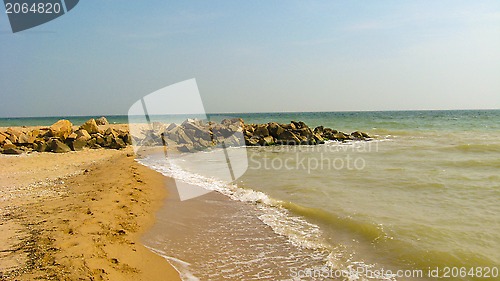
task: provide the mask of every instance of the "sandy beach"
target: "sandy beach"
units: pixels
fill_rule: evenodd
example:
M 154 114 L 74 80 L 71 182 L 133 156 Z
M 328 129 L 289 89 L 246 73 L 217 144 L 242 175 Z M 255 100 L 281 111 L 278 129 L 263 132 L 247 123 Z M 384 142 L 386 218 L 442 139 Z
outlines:
M 105 149 L 85 149 L 81 151 L 61 154 L 49 153 L 33 153 L 16 156 L 0 155 L 0 233 L 0 279 L 8 280 L 180 280 L 177 272 L 166 260 L 150 251 L 139 242 L 140 236 L 154 224 L 156 212 L 167 195 L 164 176 L 135 162 L 132 149 L 129 147 L 123 150 Z

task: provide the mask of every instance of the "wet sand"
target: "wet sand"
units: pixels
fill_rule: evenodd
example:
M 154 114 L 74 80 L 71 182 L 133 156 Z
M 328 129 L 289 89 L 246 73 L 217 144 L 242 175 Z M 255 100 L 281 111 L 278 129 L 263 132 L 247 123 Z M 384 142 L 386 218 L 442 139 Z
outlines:
M 287 236 L 278 234 L 258 217 L 282 221 L 283 217 L 275 217 L 276 213 L 269 212 L 264 210 L 256 204 L 232 200 L 219 192 L 212 192 L 184 201 L 179 199 L 178 189 L 187 189 L 195 190 L 201 188 L 188 184 L 176 185 L 173 179 L 169 178 L 171 182 L 168 186 L 169 195 L 158 212 L 158 218 L 155 224 L 143 237 L 144 244 L 164 256 L 180 271 L 183 279 L 190 280 L 292 280 L 296 271 L 318 268 L 323 268 L 325 264 L 326 253 L 320 250 L 314 250 L 294 244 Z M 282 224 L 284 232 L 293 231 L 298 231 L 293 224 L 289 230 Z
M 177 271 L 163 258 L 151 252 L 140 243 L 140 237 L 155 223 L 155 213 L 161 206 L 167 194 L 165 187 L 166 177 L 135 162 L 131 147 L 120 151 L 107 149 L 87 150 L 62 154 L 44 153 L 36 153 L 13 156 L 0 155 L 0 248 L 0 279 L 9 280 L 180 280 Z

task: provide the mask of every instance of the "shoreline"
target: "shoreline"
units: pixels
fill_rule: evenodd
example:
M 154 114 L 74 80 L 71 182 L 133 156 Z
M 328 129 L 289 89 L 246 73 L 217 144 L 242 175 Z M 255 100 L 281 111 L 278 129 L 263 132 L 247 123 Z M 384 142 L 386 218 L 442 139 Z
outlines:
M 0 277 L 4 280 L 31 280 L 39 278 L 51 280 L 87 278 L 95 280 L 174 280 L 180 280 L 178 272 L 162 257 L 149 250 L 140 242 L 141 237 L 152 227 L 156 220 L 155 215 L 168 195 L 165 186 L 167 179 L 162 175 L 136 162 L 132 156 L 133 150 L 129 147 L 122 150 L 89 150 L 61 154 L 45 153 L 35 153 L 16 156 L 0 156 L 0 162 L 3 167 L 0 176 L 0 229 L 3 234 L 0 240 Z

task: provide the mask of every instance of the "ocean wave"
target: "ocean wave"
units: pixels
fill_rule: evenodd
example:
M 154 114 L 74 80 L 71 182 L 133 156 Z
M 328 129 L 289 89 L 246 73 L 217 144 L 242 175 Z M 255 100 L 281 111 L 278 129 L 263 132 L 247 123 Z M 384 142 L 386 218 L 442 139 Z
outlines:
M 500 144 L 498 143 L 472 143 L 468 144 L 459 144 L 448 146 L 443 148 L 444 151 L 468 152 L 479 153 L 500 153 Z

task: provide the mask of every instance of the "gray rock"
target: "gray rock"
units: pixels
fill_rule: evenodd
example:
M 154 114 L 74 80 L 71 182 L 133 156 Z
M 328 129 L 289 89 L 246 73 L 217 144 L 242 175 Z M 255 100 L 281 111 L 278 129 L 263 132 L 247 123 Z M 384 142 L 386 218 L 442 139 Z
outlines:
M 5 143 L 3 142 L 7 139 L 8 135 L 4 134 L 5 133 L 0 132 L 0 144 Z
M 278 136 L 282 134 L 285 130 L 282 126 L 275 122 L 272 122 L 268 124 L 268 128 L 270 135 L 274 137 L 274 138 L 278 138 Z
M 8 136 L 6 140 L 10 141 L 10 143 L 18 143 L 18 135 L 21 135 L 19 134 L 9 133 L 9 129 L 11 129 L 10 127 L 7 132 L 8 134 Z
M 18 138 L 18 139 L 17 143 L 22 144 L 33 144 L 35 138 L 31 136 L 26 133 L 21 133 Z
M 194 152 L 195 150 L 193 145 L 191 144 L 184 144 L 186 145 L 182 145 L 176 148 L 181 152 Z
M 127 132 L 121 132 L 118 137 L 122 139 L 123 140 L 125 144 L 132 144 L 132 140 L 131 135 Z
M 291 145 L 298 145 L 302 142 L 301 141 L 293 132 L 287 130 L 280 134 L 276 140 L 277 145 L 278 144 Z
M 211 141 L 212 137 L 210 132 L 209 127 L 205 127 L 201 122 L 202 121 L 196 120 L 198 121 L 186 122 L 186 121 L 182 123 L 182 127 L 184 128 L 184 131 L 188 137 L 192 140 L 196 138 L 201 138 L 207 141 Z
M 357 140 L 364 140 L 364 137 L 362 133 L 358 131 L 354 131 L 356 132 L 352 132 L 350 136 L 354 139 Z
M 271 136 L 267 136 L 265 137 L 264 137 L 259 140 L 259 144 L 262 146 L 270 146 L 275 144 L 274 138 Z
M 251 146 L 255 146 L 259 144 L 260 140 L 260 138 L 256 136 L 254 136 L 248 139 L 245 139 L 246 145 Z
M 287 130 L 296 130 L 297 128 L 294 123 L 289 123 L 291 124 L 280 124 L 280 126 Z
M 334 134 L 329 138 L 332 140 L 344 141 L 349 139 L 349 135 L 344 134 L 346 133 L 340 132 L 338 132 Z
M 71 149 L 69 146 L 57 139 L 52 139 L 49 145 L 50 149 L 50 151 L 57 153 L 65 153 L 71 151 Z
M 243 134 L 240 132 L 236 132 L 236 133 L 223 140 L 226 146 L 241 146 L 245 145 L 245 142 L 243 138 Z
M 324 138 L 319 134 L 321 133 L 317 133 L 313 134 L 313 139 L 315 140 L 316 144 L 324 144 L 325 142 Z
M 3 154 L 18 155 L 23 153 L 23 151 L 17 148 L 3 148 L 2 152 Z
M 172 123 L 164 130 L 167 132 L 169 132 L 177 128 L 179 128 L 179 126 L 177 124 L 173 123 Z
M 188 135 L 183 131 L 185 130 L 179 129 L 176 134 L 178 138 L 178 143 L 183 144 L 191 144 L 193 143 L 192 139 L 188 137 Z
M 263 124 L 261 125 L 257 125 L 257 127 L 254 131 L 253 134 L 254 136 L 263 137 L 261 138 L 269 136 L 269 131 L 267 127 L 267 124 Z
M 79 139 L 85 141 L 87 141 L 92 138 L 91 137 L 89 133 L 84 129 L 80 129 L 74 132 L 77 134 L 77 138 L 75 139 Z
M 20 136 L 22 132 L 19 130 L 15 128 L 8 128 L 5 133 L 9 134 L 7 135 L 15 136 L 16 138 L 16 139 Z
M 98 144 L 97 143 L 97 139 L 95 138 L 91 138 L 93 139 L 88 140 L 87 145 L 91 148 L 97 148 L 102 147 Z
M 109 125 L 109 123 L 107 119 L 103 116 L 104 117 L 101 117 L 95 120 L 95 121 L 97 125 Z
M 83 148 L 87 146 L 87 141 L 86 141 L 81 138 L 78 138 L 72 142 L 71 145 L 72 150 L 76 151 L 80 151 L 84 149 Z
M 126 144 L 122 139 L 118 138 L 114 138 L 109 146 L 110 148 L 117 149 L 125 148 L 126 146 Z
M 298 136 L 302 136 L 308 139 L 312 138 L 313 134 L 313 133 L 310 128 L 307 127 L 307 126 L 299 129 L 293 130 L 293 133 Z
M 315 134 L 319 134 L 319 135 L 323 134 L 324 130 L 324 127 L 323 126 L 319 126 L 313 129 L 315 130 L 313 131 Z
M 307 126 L 304 122 L 300 121 L 299 122 L 293 121 L 291 121 L 291 125 L 295 127 L 295 129 L 298 129 L 307 128 Z
M 45 141 L 41 140 L 37 140 L 35 144 L 35 150 L 39 152 L 46 152 L 48 150 L 48 146 Z
M 109 129 L 108 127 L 104 133 L 104 135 L 111 135 L 114 137 L 112 138 L 117 138 L 118 136 L 118 134 L 113 128 L 109 127 Z

